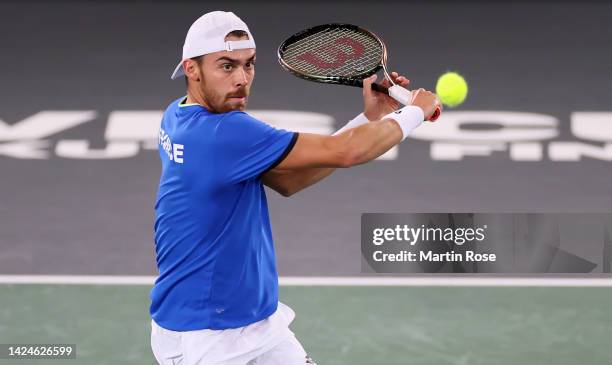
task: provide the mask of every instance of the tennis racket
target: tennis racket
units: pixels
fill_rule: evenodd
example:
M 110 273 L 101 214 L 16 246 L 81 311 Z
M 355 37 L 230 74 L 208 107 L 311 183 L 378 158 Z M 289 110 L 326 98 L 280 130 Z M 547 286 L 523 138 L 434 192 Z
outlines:
M 377 35 L 363 28 L 349 24 L 324 24 L 303 30 L 289 37 L 278 47 L 278 56 L 279 62 L 284 69 L 296 76 L 310 81 L 359 87 L 363 87 L 363 79 L 372 75 L 382 69 L 385 76 L 393 86 L 388 88 L 376 83 L 372 84 L 373 90 L 387 94 L 403 105 L 409 105 L 412 99 L 412 92 L 395 83 L 389 75 L 386 65 L 387 61 L 387 53 L 385 44 Z M 439 105 L 429 120 L 434 122 L 440 115 L 441 109 Z

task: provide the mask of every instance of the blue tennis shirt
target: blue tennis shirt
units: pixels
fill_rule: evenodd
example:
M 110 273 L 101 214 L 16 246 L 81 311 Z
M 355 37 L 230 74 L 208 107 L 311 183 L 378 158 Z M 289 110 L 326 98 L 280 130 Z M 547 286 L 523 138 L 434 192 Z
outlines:
M 184 97 L 171 103 L 164 113 L 159 132 L 159 152 L 162 168 L 156 203 L 155 242 L 159 275 L 151 292 L 151 317 L 163 328 L 177 331 L 237 328 L 265 319 L 276 311 L 278 300 L 278 279 L 267 203 L 261 175 L 281 162 L 293 147 L 298 137 L 297 133 L 276 129 L 240 111 L 224 113 L 211 113 L 205 107 L 195 104 L 180 104 Z

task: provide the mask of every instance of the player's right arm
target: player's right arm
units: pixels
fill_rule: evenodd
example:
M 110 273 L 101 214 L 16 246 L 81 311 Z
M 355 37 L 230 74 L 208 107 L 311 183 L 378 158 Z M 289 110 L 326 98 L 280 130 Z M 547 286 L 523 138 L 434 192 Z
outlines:
M 383 120 L 368 123 L 335 136 L 327 136 L 315 134 L 301 133 L 293 149 L 289 154 L 276 168 L 292 170 L 307 168 L 324 167 L 349 167 L 367 162 L 381 155 L 401 140 L 403 132 L 394 120 Z
M 308 168 L 326 167 L 345 168 L 365 163 L 378 157 L 400 142 L 403 137 L 402 129 L 396 120 L 387 117 L 381 120 L 373 121 L 333 136 L 329 136 L 314 134 L 301 133 L 294 147 L 287 156 L 276 168 L 280 170 L 292 170 Z M 429 118 L 436 109 L 437 101 L 435 94 L 421 89 L 416 94 L 412 106 L 421 108 L 424 120 Z

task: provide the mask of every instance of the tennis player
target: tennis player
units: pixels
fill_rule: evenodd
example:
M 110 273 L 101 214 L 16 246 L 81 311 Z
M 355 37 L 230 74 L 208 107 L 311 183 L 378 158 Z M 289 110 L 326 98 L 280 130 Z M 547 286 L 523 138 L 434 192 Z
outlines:
M 159 147 L 162 169 L 156 203 L 155 240 L 159 275 L 151 292 L 152 350 L 159 364 L 297 365 L 313 363 L 288 327 L 295 315 L 290 308 L 278 301 L 278 277 L 264 184 L 285 196 L 289 196 L 319 181 L 333 172 L 335 168 L 346 168 L 373 160 L 404 139 L 410 131 L 434 113 L 437 97 L 424 89 L 417 92 L 412 104 L 396 111 L 399 106 L 393 99 L 371 90 L 370 84 L 376 80 L 375 75 L 364 81 L 364 111 L 332 136 L 291 132 L 271 127 L 244 112 L 255 73 L 255 41 L 246 24 L 231 12 L 216 11 L 205 14 L 194 22 L 186 35 L 182 59 L 172 75 L 172 79 L 185 75 L 188 94 L 171 103 L 164 113 L 159 132 Z M 407 87 L 409 80 L 393 72 L 396 83 Z

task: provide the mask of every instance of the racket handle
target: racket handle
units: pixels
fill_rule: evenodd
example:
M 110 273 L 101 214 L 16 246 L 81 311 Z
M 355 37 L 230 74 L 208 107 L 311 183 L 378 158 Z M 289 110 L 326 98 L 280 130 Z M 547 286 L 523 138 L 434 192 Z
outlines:
M 387 94 L 400 103 L 404 105 L 411 105 L 412 97 L 412 91 L 406 89 L 399 85 L 395 85 L 387 88 L 379 84 L 372 84 L 372 89 L 376 91 L 385 93 Z M 441 109 L 439 105 L 432 115 L 428 120 L 430 121 L 434 121 L 438 119 L 441 113 Z
M 371 89 L 375 91 L 383 93 L 389 95 L 389 91 L 388 88 L 380 84 L 374 83 L 371 84 Z

